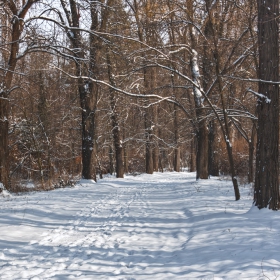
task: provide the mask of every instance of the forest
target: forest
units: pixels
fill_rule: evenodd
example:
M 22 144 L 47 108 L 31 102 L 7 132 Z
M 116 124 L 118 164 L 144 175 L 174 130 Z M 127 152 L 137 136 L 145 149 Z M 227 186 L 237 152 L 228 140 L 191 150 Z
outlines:
M 239 185 L 243 182 L 254 184 L 254 203 L 257 207 L 275 210 L 279 208 L 279 62 L 279 1 L 249 0 L 97 0 L 1 0 L 0 5 L 0 186 L 12 192 L 24 191 L 30 182 L 40 190 L 48 190 L 75 183 L 80 178 L 96 180 L 109 172 L 122 179 L 127 172 L 133 174 L 183 170 L 196 171 L 196 180 L 222 175 L 230 176 L 233 186 L 232 190 L 235 201 L 240 199 Z

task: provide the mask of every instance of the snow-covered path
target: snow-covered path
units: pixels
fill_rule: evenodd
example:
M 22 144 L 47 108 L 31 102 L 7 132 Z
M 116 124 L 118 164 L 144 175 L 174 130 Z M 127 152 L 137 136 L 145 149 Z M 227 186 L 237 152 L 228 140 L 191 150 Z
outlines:
M 231 183 L 217 179 L 195 181 L 195 174 L 170 172 L 151 175 L 128 176 L 124 179 L 106 178 L 96 184 L 88 181 L 82 182 L 74 188 L 68 188 L 59 190 L 0 199 L 0 279 L 139 279 L 269 279 L 275 279 L 280 273 L 280 221 L 278 213 L 251 208 L 251 197 L 249 187 L 241 187 L 242 200 L 235 202 Z

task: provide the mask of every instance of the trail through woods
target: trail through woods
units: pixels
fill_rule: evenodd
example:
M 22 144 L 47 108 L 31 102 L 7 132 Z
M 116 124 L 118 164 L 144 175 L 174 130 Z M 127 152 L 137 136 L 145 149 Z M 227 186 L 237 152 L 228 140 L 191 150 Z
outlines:
M 194 173 L 184 173 L 169 172 L 150 175 L 127 176 L 123 179 L 106 178 L 95 183 L 90 181 L 81 181 L 73 188 L 58 189 L 50 192 L 32 193 L 18 196 L 8 195 L 0 197 L 0 279 L 152 279 L 269 279 L 276 279 L 280 272 L 280 256 L 279 252 L 280 220 L 278 211 L 272 213 L 265 209 L 260 211 L 255 207 L 251 208 L 252 202 L 251 186 L 241 186 L 241 201 L 235 201 L 231 182 L 214 178 L 207 180 L 196 181 Z

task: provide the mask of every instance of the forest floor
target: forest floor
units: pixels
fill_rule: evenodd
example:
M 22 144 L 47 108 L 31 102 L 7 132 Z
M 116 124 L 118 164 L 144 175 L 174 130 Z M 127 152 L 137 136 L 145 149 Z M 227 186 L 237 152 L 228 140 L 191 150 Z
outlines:
M 266 209 L 260 211 L 256 207 L 252 207 L 252 188 L 248 185 L 240 186 L 241 200 L 235 202 L 232 182 L 217 178 L 195 181 L 195 173 L 183 173 L 168 172 L 149 175 L 127 176 L 123 179 L 108 177 L 97 182 L 81 181 L 73 188 L 67 188 L 46 192 L 33 192 L 21 195 L 11 195 L 4 192 L 0 198 L 0 279 L 6 280 L 17 279 L 131 279 L 243 279 L 280 279 L 280 212 L 273 212 Z

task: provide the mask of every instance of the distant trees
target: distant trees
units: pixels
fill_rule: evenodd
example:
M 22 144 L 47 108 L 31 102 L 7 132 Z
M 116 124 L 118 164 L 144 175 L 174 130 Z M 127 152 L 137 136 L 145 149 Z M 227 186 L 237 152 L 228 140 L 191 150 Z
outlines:
M 1 7 L 1 35 L 2 39 L 1 50 L 1 66 L 0 95 L 0 183 L 1 181 L 6 188 L 8 185 L 10 175 L 9 154 L 9 141 L 8 137 L 9 133 L 10 103 L 10 97 L 12 92 L 15 88 L 12 83 L 18 60 L 22 57 L 19 52 L 20 48 L 20 44 L 23 40 L 22 36 L 24 33 L 25 29 L 24 21 L 29 9 L 40 0 L 29 0 L 21 2 L 19 1 L 6 1 L 4 0 L 0 7 Z
M 277 24 L 272 11 L 277 6 L 276 1 L 269 3 L 258 0 L 258 7 L 254 1 L 170 0 L 153 1 L 147 0 L 90 1 L 86 0 L 26 1 L 1 2 L 0 86 L 0 180 L 6 187 L 10 179 L 14 182 L 21 177 L 35 180 L 42 186 L 51 187 L 58 178 L 63 176 L 71 178 L 81 175 L 85 179 L 97 179 L 97 174 L 116 172 L 117 177 L 123 177 L 125 172 L 146 172 L 151 174 L 155 171 L 168 169 L 178 171 L 186 167 L 197 172 L 197 179 L 207 179 L 210 175 L 231 174 L 236 200 L 240 198 L 237 179 L 240 175 L 252 181 L 254 170 L 254 151 L 257 150 L 255 196 L 255 202 L 258 207 L 278 208 L 278 166 L 276 166 L 278 154 L 278 84 L 278 51 Z M 258 98 L 258 125 L 256 125 L 255 105 Z M 25 19 L 30 7 L 36 7 L 29 15 L 31 19 Z M 261 81 L 257 89 L 258 76 Z M 256 126 L 258 143 L 256 147 Z M 257 7 L 259 20 L 257 24 Z M 260 32 L 256 32 L 257 25 Z

